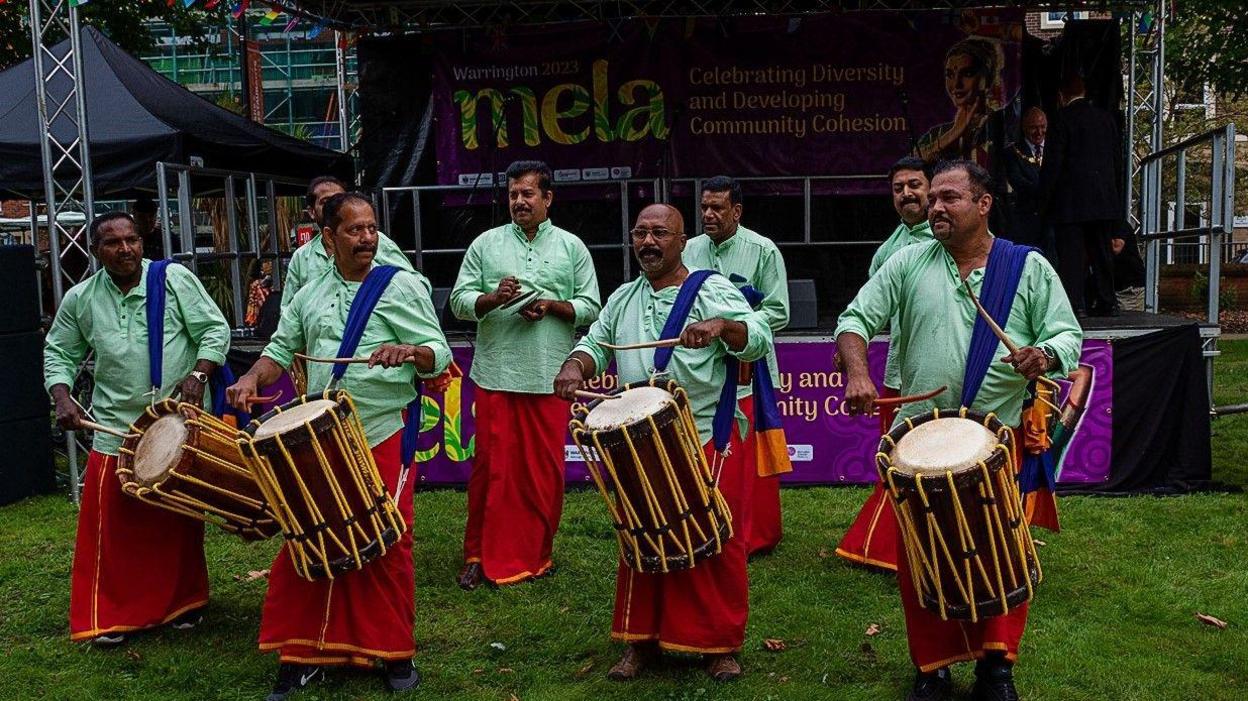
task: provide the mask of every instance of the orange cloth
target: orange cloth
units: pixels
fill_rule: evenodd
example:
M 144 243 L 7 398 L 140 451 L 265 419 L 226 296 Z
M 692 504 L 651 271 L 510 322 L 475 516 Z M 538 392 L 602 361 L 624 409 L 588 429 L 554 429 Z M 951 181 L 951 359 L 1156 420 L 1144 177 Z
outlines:
M 678 652 L 719 653 L 738 651 L 743 644 L 748 613 L 747 543 L 744 527 L 750 520 L 751 491 L 755 469 L 738 434 L 734 429 L 727 456 L 720 474 L 719 487 L 732 513 L 734 537 L 725 544 L 722 552 L 691 569 L 665 574 L 638 573 L 621 562 L 617 565 L 617 585 L 611 638 L 627 642 L 656 640 L 662 648 Z M 703 447 L 709 462 L 715 458 L 714 447 L 709 442 Z
M 107 633 L 132 631 L 161 625 L 188 611 L 205 607 L 210 594 L 203 547 L 204 523 L 157 507 L 123 493 L 115 473 L 117 458 L 91 450 L 88 457 L 71 575 L 70 628 L 72 640 L 85 640 Z
M 296 575 L 287 547 L 283 547 L 272 566 L 260 627 L 259 650 L 279 652 L 281 662 L 371 667 L 378 661 L 408 659 L 415 654 L 413 630 L 415 610 L 412 530 L 414 506 L 412 490 L 417 478 L 415 463 L 397 502 L 408 529 L 385 555 L 365 565 L 362 569 L 322 580 L 308 581 Z M 400 449 L 402 430 L 371 449 L 382 479 L 393 495 L 401 472 Z
M 494 391 L 476 388 L 476 453 L 468 486 L 468 512 L 464 541 L 464 562 L 480 562 L 485 577 L 499 585 L 521 582 L 543 573 L 551 567 L 553 541 L 560 522 L 564 495 L 564 442 L 569 416 L 569 403 L 555 396 Z

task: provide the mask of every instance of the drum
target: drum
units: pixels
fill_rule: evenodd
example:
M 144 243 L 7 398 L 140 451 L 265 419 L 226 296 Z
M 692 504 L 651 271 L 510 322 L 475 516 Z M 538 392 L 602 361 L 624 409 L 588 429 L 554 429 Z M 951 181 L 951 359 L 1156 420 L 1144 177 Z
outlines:
M 167 399 L 147 408 L 131 426 L 131 435 L 121 446 L 116 471 L 124 492 L 151 504 L 211 523 L 250 540 L 266 539 L 280 531 L 238 445 L 241 434 L 236 428 L 191 405 Z
M 570 430 L 614 522 L 622 560 L 635 571 L 662 573 L 688 569 L 721 552 L 725 543 L 733 536 L 731 514 L 704 454 L 685 390 L 672 380 L 628 384 L 610 398 L 573 406 Z
M 937 411 L 907 420 L 882 437 L 876 459 L 883 484 L 892 496 L 912 580 L 922 606 L 945 619 L 978 619 L 1000 616 L 1030 600 L 1043 575 L 1026 519 L 1015 473 L 1013 433 L 992 414 L 985 416 L 962 409 Z
M 351 396 L 344 390 L 327 390 L 323 393 L 305 395 L 270 411 L 249 424 L 243 444 L 254 474 L 280 525 L 296 572 L 305 579 L 333 578 L 337 574 L 363 568 L 367 562 L 384 555 L 406 529 L 406 524 L 379 474 Z

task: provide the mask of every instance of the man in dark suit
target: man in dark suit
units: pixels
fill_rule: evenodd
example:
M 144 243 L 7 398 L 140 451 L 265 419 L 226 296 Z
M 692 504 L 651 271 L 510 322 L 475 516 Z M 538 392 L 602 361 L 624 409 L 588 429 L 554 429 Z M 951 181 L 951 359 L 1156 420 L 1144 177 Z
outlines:
M 1123 147 L 1118 127 L 1112 114 L 1090 103 L 1085 96 L 1083 79 L 1076 74 L 1065 80 L 1059 94 L 1063 107 L 1058 111 L 1055 127 L 1049 135 L 1041 175 L 1041 192 L 1044 199 L 1046 218 L 1054 227 L 1058 260 L 1058 272 L 1073 307 L 1080 316 L 1085 308 L 1091 315 L 1116 315 L 1116 307 L 1111 240 L 1122 218 L 1123 206 L 1119 185 Z M 1085 298 L 1085 281 L 1090 279 L 1093 286 Z
M 1007 180 L 1011 189 L 1012 229 L 1002 233 L 1015 242 L 1039 248 L 1049 257 L 1053 258 L 1052 241 L 1041 215 L 1040 174 L 1043 161 L 1047 129 L 1047 117 L 1041 108 L 1033 106 L 1024 112 L 1022 120 L 1022 137 L 1005 150 L 1005 171 Z

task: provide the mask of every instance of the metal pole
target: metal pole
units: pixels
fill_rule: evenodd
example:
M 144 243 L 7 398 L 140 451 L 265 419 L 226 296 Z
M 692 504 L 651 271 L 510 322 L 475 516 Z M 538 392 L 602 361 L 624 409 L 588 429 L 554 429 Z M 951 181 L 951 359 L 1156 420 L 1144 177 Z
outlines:
M 811 180 L 809 177 L 803 177 L 803 227 L 804 235 L 803 242 L 810 243 L 812 239 L 811 210 L 811 195 L 812 191 Z
M 1133 207 L 1133 191 L 1135 164 L 1134 153 L 1136 96 L 1136 68 L 1137 59 L 1136 55 L 1138 12 L 1133 12 L 1128 16 L 1129 26 L 1129 66 L 1127 91 L 1126 132 L 1124 142 L 1124 209 L 1126 220 L 1129 225 L 1138 214 Z M 1138 231 L 1138 226 L 1132 229 Z
M 233 254 L 229 262 L 231 273 L 234 324 L 236 328 L 240 328 L 244 325 L 243 288 L 243 281 L 241 273 L 241 257 L 238 241 L 237 220 L 233 207 L 233 201 L 231 195 L 233 187 L 233 176 L 225 176 L 223 180 L 224 191 L 222 200 L 226 215 L 228 243 L 229 251 Z
M 423 269 L 423 228 L 421 218 L 422 213 L 420 199 L 420 192 L 417 190 L 410 192 L 412 199 L 413 234 L 416 257 L 415 265 L 419 269 Z
M 339 139 L 339 150 L 345 153 L 349 151 L 350 145 L 348 115 L 346 103 L 346 59 L 341 34 L 335 30 L 334 35 L 336 79 L 336 93 L 338 117 L 340 134 Z
M 629 233 L 631 226 L 631 209 L 629 201 L 628 182 L 620 181 L 620 206 L 622 238 L 621 248 L 623 277 L 622 282 L 626 284 L 629 280 L 629 248 L 628 244 L 631 237 Z
M 86 109 L 83 78 L 84 74 L 81 56 L 81 35 L 77 7 L 70 4 L 69 8 L 71 48 L 73 54 L 72 61 L 75 85 L 74 89 L 78 131 L 78 140 L 82 181 L 82 204 L 88 225 L 94 217 L 94 202 L 92 168 L 89 152 L 88 117 Z M 82 235 L 88 249 L 90 245 L 89 229 Z M 96 261 L 91 257 L 91 270 L 96 270 Z
M 173 256 L 171 226 L 171 220 L 169 215 L 168 198 L 168 181 L 165 162 L 157 162 L 157 176 L 162 240 L 166 256 Z
M 1186 206 L 1186 151 L 1179 151 L 1176 158 L 1176 209 L 1173 221 L 1169 227 L 1170 231 L 1179 231 L 1185 228 Z M 1173 264 L 1176 245 L 1176 240 L 1171 238 L 1166 240 L 1167 253 L 1166 257 L 1166 264 Z M 1159 199 L 1157 208 L 1161 208 L 1161 200 Z
M 190 174 L 187 170 L 179 169 L 177 173 L 178 185 L 178 215 L 180 237 L 183 253 L 190 253 L 191 270 L 198 275 L 198 257 L 194 237 L 194 218 L 191 209 L 191 193 Z

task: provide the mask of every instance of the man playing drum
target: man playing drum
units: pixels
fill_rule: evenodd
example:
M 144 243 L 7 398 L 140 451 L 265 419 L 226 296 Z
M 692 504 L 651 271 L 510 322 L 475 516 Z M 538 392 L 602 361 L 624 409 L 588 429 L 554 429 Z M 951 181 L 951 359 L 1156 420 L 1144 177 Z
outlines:
M 511 223 L 482 233 L 468 247 L 449 301 L 456 317 L 479 323 L 470 375 L 476 386 L 476 451 L 468 487 L 468 512 L 464 538 L 463 564 L 457 580 L 462 589 L 475 589 L 484 579 L 499 585 L 518 583 L 546 574 L 552 566 L 552 544 L 561 519 L 564 491 L 564 442 L 568 406 L 551 393 L 551 382 L 573 344 L 575 328 L 592 323 L 601 308 L 595 269 L 587 247 L 576 235 L 552 225 L 547 212 L 553 198 L 550 167 L 539 161 L 518 161 L 506 170 Z M 531 294 L 529 303 L 520 297 Z
M 320 232 L 306 243 L 295 250 L 288 263 L 282 291 L 281 310 L 284 314 L 301 288 L 315 281 L 333 268 L 333 250 L 330 243 Z M 347 190 L 346 183 L 333 176 L 318 176 L 310 182 L 305 198 L 305 213 L 319 226 L 321 222 L 322 208 L 328 199 Z M 409 272 L 414 270 L 409 260 L 397 244 L 382 232 L 377 231 L 376 265 L 392 265 Z
M 773 332 L 782 330 L 789 323 L 789 300 L 785 262 L 775 243 L 740 224 L 743 204 L 740 183 L 726 176 L 717 176 L 702 182 L 701 207 L 704 235 L 692 238 L 683 254 L 683 260 L 691 268 L 713 269 L 729 277 L 734 284 L 751 286 L 762 299 L 755 307 L 762 312 Z M 750 555 L 764 554 L 773 550 L 783 537 L 780 495 L 780 467 L 760 457 L 752 490 L 751 520 L 744 535 L 748 540 Z M 774 350 L 767 356 L 767 366 L 774 387 L 779 384 L 777 359 Z M 739 386 L 738 397 L 746 408 L 752 407 L 752 388 L 750 382 Z
M 273 565 L 262 616 L 259 643 L 261 651 L 278 650 L 281 664 L 270 701 L 280 701 L 322 675 L 321 665 L 351 665 L 369 668 L 380 662 L 385 665 L 387 686 L 396 692 L 414 689 L 421 679 L 413 666 L 414 580 L 411 532 L 414 476 L 406 480 L 397 495 L 403 464 L 413 456 L 399 454 L 405 418 L 401 410 L 416 397 L 415 377 L 435 377 L 449 366 L 451 354 L 432 307 L 429 282 L 418 273 L 398 271 L 384 288 L 363 329 L 356 354 L 370 358 L 368 364 L 349 364 L 340 386 L 352 395 L 380 476 L 396 499 L 408 529 L 386 554 L 354 572 L 314 581 L 298 577 L 288 548 L 283 548 Z M 340 193 L 324 204 L 322 234 L 334 249 L 334 268 L 301 289 L 281 318 L 278 329 L 256 364 L 227 391 L 230 403 L 242 409 L 264 387 L 274 382 L 300 351 L 315 357 L 336 357 L 342 342 L 351 305 L 365 298 L 366 276 L 387 270 L 373 263 L 380 241 L 370 200 L 358 193 Z M 309 386 L 315 391 L 328 385 L 333 365 L 309 362 Z M 419 414 L 405 420 L 420 421 Z
M 731 510 L 735 536 L 722 546 L 724 551 L 693 568 L 664 574 L 641 573 L 619 562 L 612 637 L 630 644 L 622 658 L 609 672 L 611 679 L 631 680 L 663 650 L 704 654 L 709 675 L 720 681 L 739 677 L 742 669 L 735 656 L 742 645 L 748 613 L 747 536 L 742 525 L 748 523 L 754 460 L 743 447 L 747 428 L 732 391 L 728 411 L 733 413 L 731 440 L 723 456 L 711 445 L 712 423 L 728 376 L 726 359 L 730 355 L 749 362 L 760 359 L 772 349 L 772 333 L 763 314 L 751 310 L 744 297 L 727 278 L 715 273 L 706 278 L 693 304 L 666 373 L 685 388 L 707 460 L 719 469 L 718 486 Z M 586 381 L 604 370 L 614 356 L 621 384 L 649 379 L 654 364 L 654 349 L 612 351 L 602 345 L 657 341 L 691 271 L 680 260 L 685 244 L 684 221 L 675 207 L 655 204 L 642 210 L 631 233 L 633 249 L 644 275 L 613 292 L 599 318 L 563 364 L 555 381 L 555 393 L 570 400 Z
M 46 338 L 44 361 L 45 383 L 54 401 L 60 427 L 76 431 L 88 417 L 70 396 L 82 360 L 94 351 L 94 387 L 91 403 L 95 418 L 105 427 L 124 432 L 152 401 L 180 391 L 182 401 L 199 405 L 209 376 L 225 359 L 231 335 L 223 315 L 196 277 L 185 267 L 175 264 L 166 269 L 162 383 L 152 398 L 146 308 L 149 261 L 143 258 L 143 243 L 129 214 L 113 212 L 97 217 L 90 225 L 91 250 L 104 268 L 67 291 Z M 87 460 L 71 580 L 70 629 L 73 640 L 89 640 L 99 645 L 122 643 L 127 632 L 171 622 L 175 628 L 189 628 L 199 621 L 209 593 L 203 546 L 203 523 L 124 495 L 115 471 L 122 438 L 97 431 Z
M 851 414 L 868 413 L 877 394 L 867 370 L 866 342 L 893 318 L 892 338 L 900 350 L 900 392 L 905 396 L 945 385 L 949 391 L 933 399 L 902 406 L 900 417 L 929 413 L 935 408 L 957 408 L 959 403 L 981 413 L 993 412 L 1021 438 L 1018 428 L 1028 383 L 1045 373 L 1063 377 L 1077 367 L 1083 335 L 1055 271 L 1038 251 L 995 238 L 988 230 L 988 216 L 993 205 L 991 176 L 981 167 L 965 160 L 939 164 L 931 183 L 929 216 L 935 241 L 911 245 L 893 255 L 859 292 L 837 322 L 836 340 L 847 371 L 846 400 Z M 950 663 L 977 660 L 973 699 L 980 701 L 1017 700 L 1011 672 L 1028 617 L 1026 604 L 1010 611 L 1007 615 L 972 621 L 944 620 L 919 605 L 904 553 L 898 553 L 898 576 L 911 656 L 918 670 L 909 699 L 916 701 L 948 699 L 951 693 Z M 1009 354 L 991 332 L 975 333 L 978 313 L 963 283 L 967 282 L 987 307 L 1019 349 Z
M 902 221 L 877 250 L 870 263 L 868 277 L 874 276 L 893 255 L 907 246 L 932 240 L 931 228 L 927 218 L 929 180 L 924 162 L 917 157 L 906 156 L 890 167 L 889 178 L 894 207 Z M 836 550 L 836 554 L 852 562 L 886 570 L 896 571 L 897 522 L 881 484 L 877 482 L 871 494 Z M 889 344 L 882 395 L 886 397 L 899 397 L 900 376 L 899 345 L 894 341 Z M 880 407 L 881 434 L 888 433 L 895 415 L 893 407 Z M 890 321 L 892 328 L 897 323 Z

